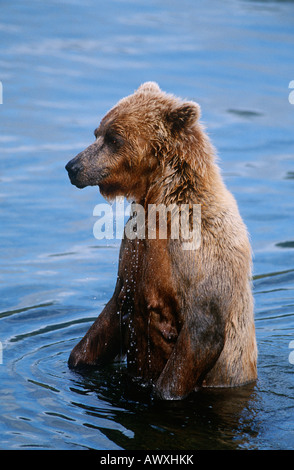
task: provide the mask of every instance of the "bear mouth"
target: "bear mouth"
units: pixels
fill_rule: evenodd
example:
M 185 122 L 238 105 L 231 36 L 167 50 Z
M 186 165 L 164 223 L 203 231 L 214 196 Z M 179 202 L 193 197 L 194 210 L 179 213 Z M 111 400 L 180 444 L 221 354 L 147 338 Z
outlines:
M 77 182 L 73 181 L 70 179 L 72 185 L 76 186 L 78 189 L 82 189 L 86 187 L 88 185 Z
M 105 179 L 105 178 L 109 176 L 109 172 L 105 169 L 101 170 L 98 174 L 92 175 L 91 174 L 85 175 L 82 168 L 78 168 L 77 166 L 73 167 L 68 164 L 66 167 L 71 184 L 75 186 L 79 189 L 82 189 L 88 186 L 99 186 Z
M 82 181 L 80 181 L 77 175 L 70 172 L 68 172 L 68 174 L 71 184 L 77 187 L 77 188 L 82 189 L 86 187 L 87 185 L 88 184 L 84 184 Z

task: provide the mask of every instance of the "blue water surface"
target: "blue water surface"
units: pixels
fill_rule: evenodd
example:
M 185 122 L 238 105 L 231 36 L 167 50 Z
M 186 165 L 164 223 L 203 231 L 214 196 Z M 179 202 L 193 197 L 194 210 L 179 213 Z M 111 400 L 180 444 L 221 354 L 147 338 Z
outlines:
M 294 339 L 294 132 L 294 106 L 289 103 L 289 84 L 294 77 L 294 1 L 213 0 L 206 2 L 197 1 L 47 0 L 2 0 L 0 8 L 0 80 L 3 86 L 3 102 L 0 106 L 0 351 L 0 449 L 294 449 L 294 367 L 289 346 Z M 94 206 L 104 201 L 97 188 L 78 189 L 70 185 L 63 165 L 94 140 L 93 131 L 106 112 L 122 97 L 132 93 L 143 81 L 156 80 L 163 90 L 198 102 L 202 109 L 202 119 L 219 154 L 219 161 L 226 183 L 235 196 L 250 233 L 254 257 L 254 289 L 256 326 L 259 354 L 258 368 L 259 378 L 255 385 L 229 391 L 201 392 L 187 401 L 156 404 L 144 394 L 136 394 L 125 380 L 123 364 L 115 364 L 101 371 L 79 375 L 68 369 L 67 360 L 71 349 L 85 333 L 112 294 L 116 278 L 119 241 L 98 240 L 93 236 Z

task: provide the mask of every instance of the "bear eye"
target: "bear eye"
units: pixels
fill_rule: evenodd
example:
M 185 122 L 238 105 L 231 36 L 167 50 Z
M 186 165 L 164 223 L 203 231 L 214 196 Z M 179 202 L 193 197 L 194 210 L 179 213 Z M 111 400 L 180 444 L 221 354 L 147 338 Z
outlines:
M 116 134 L 108 133 L 106 133 L 105 138 L 106 139 L 104 139 L 107 144 L 114 146 L 120 146 L 122 143 L 122 138 Z

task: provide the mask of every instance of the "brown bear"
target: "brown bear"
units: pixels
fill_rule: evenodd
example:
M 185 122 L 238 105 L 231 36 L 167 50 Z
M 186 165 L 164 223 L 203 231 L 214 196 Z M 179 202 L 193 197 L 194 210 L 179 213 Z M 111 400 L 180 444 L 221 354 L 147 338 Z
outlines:
M 123 196 L 143 206 L 148 214 L 148 208 L 155 205 L 201 205 L 201 240 L 198 248 L 183 250 L 183 237 L 171 238 L 169 230 L 166 238 L 123 238 L 120 251 L 117 283 L 112 297 L 84 337 L 73 349 L 69 358 L 69 367 L 101 366 L 115 359 L 121 351 L 127 355 L 127 366 L 130 374 L 152 384 L 156 396 L 163 399 L 182 399 L 200 387 L 232 387 L 255 381 L 257 377 L 257 356 L 251 284 L 251 251 L 246 228 L 240 216 L 235 200 L 224 184 L 215 160 L 215 151 L 199 120 L 200 106 L 192 101 L 184 101 L 162 91 L 155 82 L 147 82 L 139 87 L 133 94 L 123 99 L 107 113 L 95 131 L 96 141 L 66 165 L 71 182 L 79 188 L 98 184 L 102 195 L 110 199 L 116 196 Z

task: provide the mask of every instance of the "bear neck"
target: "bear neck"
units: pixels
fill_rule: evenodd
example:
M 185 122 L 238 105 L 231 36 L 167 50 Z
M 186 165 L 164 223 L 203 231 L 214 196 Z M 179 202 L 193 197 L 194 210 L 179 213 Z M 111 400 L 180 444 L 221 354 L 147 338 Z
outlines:
M 141 203 L 147 208 L 148 204 L 164 204 L 167 206 L 170 204 L 200 204 L 204 207 L 216 203 L 216 196 L 218 192 L 223 190 L 224 186 L 218 167 L 215 162 L 215 151 L 207 136 L 198 129 L 185 139 L 183 145 L 177 144 L 176 148 L 172 149 L 164 148 L 159 156 L 159 166 L 152 176 L 152 180 L 146 195 L 142 198 Z

